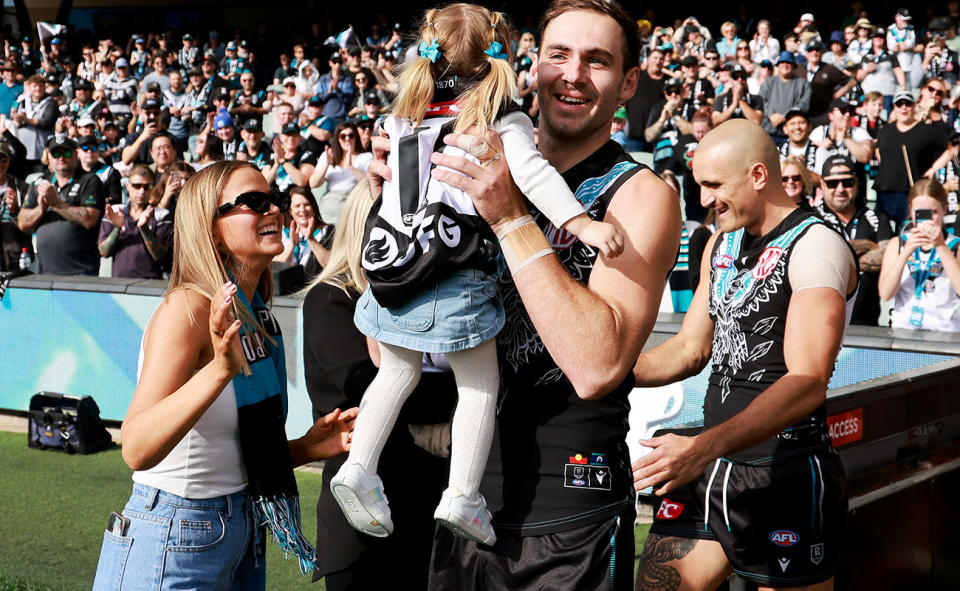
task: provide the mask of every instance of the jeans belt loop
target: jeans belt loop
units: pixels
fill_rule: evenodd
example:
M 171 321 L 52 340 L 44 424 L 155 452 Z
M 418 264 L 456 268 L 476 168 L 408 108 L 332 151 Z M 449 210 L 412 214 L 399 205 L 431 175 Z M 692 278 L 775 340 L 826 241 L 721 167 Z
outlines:
M 159 491 L 160 490 L 154 487 L 150 487 L 149 491 L 145 499 L 144 503 L 144 507 L 146 511 L 150 511 L 154 508 Z

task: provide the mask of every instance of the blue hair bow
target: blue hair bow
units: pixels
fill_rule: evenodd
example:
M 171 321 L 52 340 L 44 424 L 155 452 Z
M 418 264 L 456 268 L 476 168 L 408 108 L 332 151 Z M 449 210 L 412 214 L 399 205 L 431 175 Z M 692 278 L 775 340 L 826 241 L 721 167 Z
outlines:
M 419 44 L 419 56 L 428 59 L 434 64 L 442 54 L 439 48 L 438 41 L 436 38 L 428 45 L 424 40 Z
M 499 42 L 494 41 L 490 43 L 490 47 L 483 52 L 492 58 L 497 59 L 508 60 L 508 55 L 502 51 L 503 47 Z

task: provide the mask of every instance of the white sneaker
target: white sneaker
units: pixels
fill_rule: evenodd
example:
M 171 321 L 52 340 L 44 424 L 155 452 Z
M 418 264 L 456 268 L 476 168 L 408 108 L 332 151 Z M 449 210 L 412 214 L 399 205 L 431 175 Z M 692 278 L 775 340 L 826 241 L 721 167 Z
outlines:
M 491 514 L 486 508 L 485 500 L 481 494 L 471 499 L 465 496 L 455 487 L 450 486 L 444 491 L 440 502 L 434 514 L 435 519 L 456 535 L 486 545 L 493 545 L 496 541 L 496 536 L 491 524 Z
M 381 479 L 376 474 L 368 472 L 357 463 L 349 462 L 344 464 L 330 482 L 330 490 L 350 525 L 360 532 L 376 537 L 386 537 L 392 533 L 393 525 L 387 499 L 384 493 Z

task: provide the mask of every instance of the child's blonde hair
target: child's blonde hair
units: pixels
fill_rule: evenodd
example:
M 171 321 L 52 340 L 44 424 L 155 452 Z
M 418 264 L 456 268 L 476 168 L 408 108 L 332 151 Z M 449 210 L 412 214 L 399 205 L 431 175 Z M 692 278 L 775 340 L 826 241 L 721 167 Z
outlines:
M 416 44 L 424 43 L 429 47 L 435 40 L 441 53 L 434 63 L 423 55 L 408 61 L 399 77 L 399 92 L 392 111 L 393 115 L 420 124 L 433 98 L 436 80 L 449 74 L 477 81 L 459 96 L 460 110 L 455 131 L 461 132 L 476 124 L 478 134 L 484 132 L 502 113 L 504 109 L 517 95 L 517 78 L 508 60 L 494 57 L 485 52 L 495 43 L 500 45 L 499 53 L 506 57 L 510 46 L 510 27 L 502 13 L 490 11 L 478 5 L 459 3 L 427 11 Z

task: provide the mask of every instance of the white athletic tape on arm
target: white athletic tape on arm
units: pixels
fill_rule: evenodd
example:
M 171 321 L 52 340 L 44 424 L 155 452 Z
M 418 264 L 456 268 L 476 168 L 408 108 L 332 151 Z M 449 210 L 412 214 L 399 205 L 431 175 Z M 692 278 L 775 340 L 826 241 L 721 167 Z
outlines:
M 531 216 L 527 215 L 507 223 L 497 234 L 506 261 L 511 271 L 515 274 L 538 258 L 554 254 L 554 251 Z

